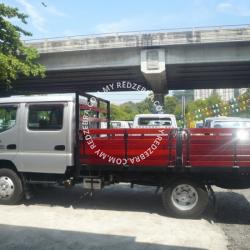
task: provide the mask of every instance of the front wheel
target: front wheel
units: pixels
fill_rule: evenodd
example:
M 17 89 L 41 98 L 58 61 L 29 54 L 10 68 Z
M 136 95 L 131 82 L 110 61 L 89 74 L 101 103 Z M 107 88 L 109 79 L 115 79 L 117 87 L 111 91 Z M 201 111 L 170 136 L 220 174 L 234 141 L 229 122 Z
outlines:
M 176 217 L 187 218 L 193 217 L 197 217 L 203 213 L 208 203 L 208 194 L 206 189 L 204 185 L 197 183 L 194 181 L 186 179 L 178 180 L 173 182 L 163 190 L 162 196 L 163 204 L 166 210 L 172 215 Z
M 22 199 L 23 195 L 23 187 L 22 182 L 20 178 L 13 170 L 9 169 L 0 169 L 0 204 L 7 205 L 12 205 L 17 203 Z

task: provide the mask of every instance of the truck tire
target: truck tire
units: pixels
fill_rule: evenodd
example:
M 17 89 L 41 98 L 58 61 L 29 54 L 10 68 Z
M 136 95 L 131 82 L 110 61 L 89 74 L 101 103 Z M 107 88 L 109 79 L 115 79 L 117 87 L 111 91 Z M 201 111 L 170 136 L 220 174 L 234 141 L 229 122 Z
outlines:
M 180 179 L 174 181 L 163 190 L 162 196 L 163 204 L 167 212 L 172 216 L 182 218 L 195 218 L 200 216 L 204 211 L 207 206 L 209 198 L 208 197 L 208 193 L 204 185 L 198 183 L 194 181 L 187 179 Z
M 13 171 L 14 170 L 2 168 L 4 169 L 0 169 L 0 204 L 5 205 L 13 205 L 18 203 L 23 197 L 24 192 L 23 189 L 23 185 L 21 180 L 19 176 Z

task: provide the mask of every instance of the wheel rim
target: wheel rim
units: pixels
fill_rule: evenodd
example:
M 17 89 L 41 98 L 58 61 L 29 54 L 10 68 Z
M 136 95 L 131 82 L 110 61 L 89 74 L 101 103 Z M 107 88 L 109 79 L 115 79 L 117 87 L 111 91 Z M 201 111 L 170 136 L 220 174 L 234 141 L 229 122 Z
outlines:
M 198 202 L 198 194 L 196 190 L 193 186 L 186 184 L 182 184 L 177 186 L 172 190 L 172 192 L 171 199 L 175 207 L 179 209 L 180 210 L 185 211 L 193 209 L 197 204 Z
M 14 184 L 12 180 L 8 177 L 7 176 L 4 176 L 0 177 L 0 199 L 8 199 L 13 195 L 14 191 Z

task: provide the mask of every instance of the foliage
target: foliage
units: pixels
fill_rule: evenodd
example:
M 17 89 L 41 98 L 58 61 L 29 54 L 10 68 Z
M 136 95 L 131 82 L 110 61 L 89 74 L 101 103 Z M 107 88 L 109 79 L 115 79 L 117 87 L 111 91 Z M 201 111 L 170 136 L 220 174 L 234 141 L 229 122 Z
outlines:
M 26 24 L 27 15 L 19 12 L 17 8 L 9 7 L 3 4 L 0 4 L 0 83 L 4 84 L 5 86 L 10 87 L 12 82 L 18 78 L 22 76 L 28 77 L 31 76 L 37 76 L 44 77 L 45 67 L 35 62 L 37 61 L 38 55 L 37 51 L 33 48 L 25 46 L 21 40 L 21 36 L 30 36 L 32 34 L 15 25 L 10 22 L 10 19 L 16 18 L 24 24 Z
M 181 115 L 181 102 L 177 97 L 173 96 L 166 96 L 165 99 L 164 105 L 164 109 L 165 113 L 173 114 L 177 115 Z
M 119 105 L 112 104 L 111 106 L 112 120 L 133 120 L 136 114 L 149 113 L 154 113 L 154 108 L 153 101 L 151 95 L 142 101 L 137 103 L 129 102 Z M 193 122 L 200 119 L 195 118 L 195 114 L 199 111 L 204 112 L 204 110 L 208 110 L 203 114 L 204 117 L 213 116 L 217 116 L 212 114 L 207 114 L 209 110 L 213 110 L 212 106 L 213 107 L 219 104 L 227 107 L 227 111 L 231 107 L 229 102 L 223 102 L 217 93 L 211 94 L 211 96 L 204 100 L 200 100 L 192 101 L 191 96 L 186 106 L 186 119 L 188 123 Z M 182 116 L 181 103 L 181 98 L 182 94 L 177 96 L 166 96 L 163 109 L 164 113 L 170 113 L 176 115 L 177 119 Z M 248 105 L 246 110 L 239 109 L 239 113 L 233 113 L 233 116 L 250 117 L 249 104 L 250 88 L 246 93 L 241 96 L 246 96 L 244 98 L 248 100 Z M 178 125 L 184 125 L 180 120 Z M 237 99 L 241 97 L 240 95 Z
M 186 108 L 187 113 L 191 114 L 195 114 L 196 111 L 200 109 L 203 109 L 207 107 L 211 106 L 220 102 L 221 102 L 221 98 L 217 95 L 219 94 L 214 93 L 214 94 L 207 98 L 203 100 L 201 99 L 195 100 L 197 101 L 190 102 L 187 106 L 187 110 Z
M 148 114 L 153 113 L 155 112 L 154 101 L 151 94 L 150 96 L 146 97 L 143 101 L 137 103 L 129 102 L 119 105 L 112 104 L 111 107 L 111 119 L 114 120 L 133 120 L 135 115 L 138 114 Z M 177 98 L 173 96 L 166 96 L 163 108 L 163 113 L 168 113 L 180 115 L 181 113 L 181 104 L 179 103 Z

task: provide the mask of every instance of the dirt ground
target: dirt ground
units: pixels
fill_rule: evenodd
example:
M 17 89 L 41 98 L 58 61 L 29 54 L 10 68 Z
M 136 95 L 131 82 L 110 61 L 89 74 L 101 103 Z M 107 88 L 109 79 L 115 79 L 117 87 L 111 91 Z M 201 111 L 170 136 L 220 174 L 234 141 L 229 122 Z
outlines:
M 166 216 L 162 207 L 160 194 L 155 194 L 152 188 L 138 186 L 132 190 L 125 184 L 106 188 L 100 192 L 96 192 L 93 197 L 84 194 L 82 188 L 78 187 L 66 190 L 60 187 L 38 189 L 33 198 L 17 206 L 0 206 L 0 249 L 16 249 L 20 250 L 33 249 L 54 249 L 91 250 L 100 249 L 104 250 L 131 249 L 161 250 L 216 249 L 220 250 L 227 249 L 250 249 L 250 191 L 223 191 L 216 188 L 217 205 L 216 214 L 211 205 L 201 219 L 193 220 L 177 219 Z

